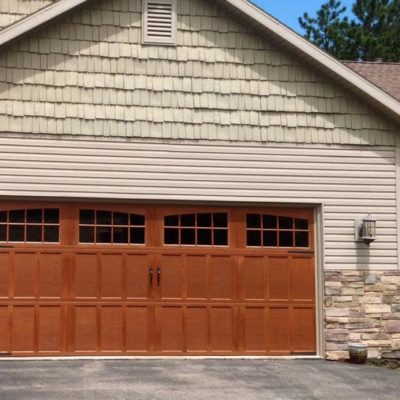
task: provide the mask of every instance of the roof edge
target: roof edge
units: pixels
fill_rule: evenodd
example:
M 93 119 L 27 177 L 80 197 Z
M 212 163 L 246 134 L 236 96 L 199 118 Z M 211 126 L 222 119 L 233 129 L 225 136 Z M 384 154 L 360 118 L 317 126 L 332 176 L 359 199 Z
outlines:
M 89 0 L 59 0 L 59 1 L 39 10 L 32 14 L 25 17 L 6 27 L 0 31 L 0 46 L 5 45 L 15 39 L 46 23 L 68 11 L 88 1 Z

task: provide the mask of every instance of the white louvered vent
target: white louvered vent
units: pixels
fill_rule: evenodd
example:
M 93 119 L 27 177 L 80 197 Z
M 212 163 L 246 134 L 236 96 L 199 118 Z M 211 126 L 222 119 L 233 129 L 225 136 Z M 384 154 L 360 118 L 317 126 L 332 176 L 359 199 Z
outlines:
M 143 0 L 143 43 L 175 44 L 176 36 L 176 0 Z

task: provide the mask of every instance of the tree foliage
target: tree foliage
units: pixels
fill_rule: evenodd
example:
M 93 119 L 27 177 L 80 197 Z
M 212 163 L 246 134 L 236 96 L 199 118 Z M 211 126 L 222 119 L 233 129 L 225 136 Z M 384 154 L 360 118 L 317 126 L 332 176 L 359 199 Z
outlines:
M 306 38 L 324 50 L 340 59 L 353 60 L 375 61 L 378 57 L 386 61 L 400 61 L 400 0 L 356 0 L 352 7 L 354 18 L 350 20 L 346 15 L 346 9 L 339 0 L 328 0 L 317 12 L 314 18 L 305 13 L 299 19 L 300 26 L 304 29 Z

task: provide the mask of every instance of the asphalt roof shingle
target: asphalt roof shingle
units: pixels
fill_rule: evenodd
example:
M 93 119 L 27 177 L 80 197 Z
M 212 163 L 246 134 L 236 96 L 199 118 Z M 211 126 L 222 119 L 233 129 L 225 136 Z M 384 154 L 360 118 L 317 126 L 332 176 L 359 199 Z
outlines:
M 380 88 L 388 94 L 400 101 L 400 63 L 372 62 L 362 62 L 344 61 L 343 63 L 348 67 L 366 79 Z

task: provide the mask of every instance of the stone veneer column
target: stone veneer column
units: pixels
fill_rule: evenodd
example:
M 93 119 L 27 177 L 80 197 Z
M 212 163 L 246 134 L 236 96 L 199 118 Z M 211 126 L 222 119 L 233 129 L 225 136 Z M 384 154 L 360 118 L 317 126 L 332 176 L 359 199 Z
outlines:
M 324 316 L 326 351 L 326 358 L 333 360 L 348 358 L 347 346 L 349 342 L 358 342 L 368 345 L 368 358 L 381 358 L 382 355 L 400 358 L 400 271 L 349 271 L 325 271 Z

